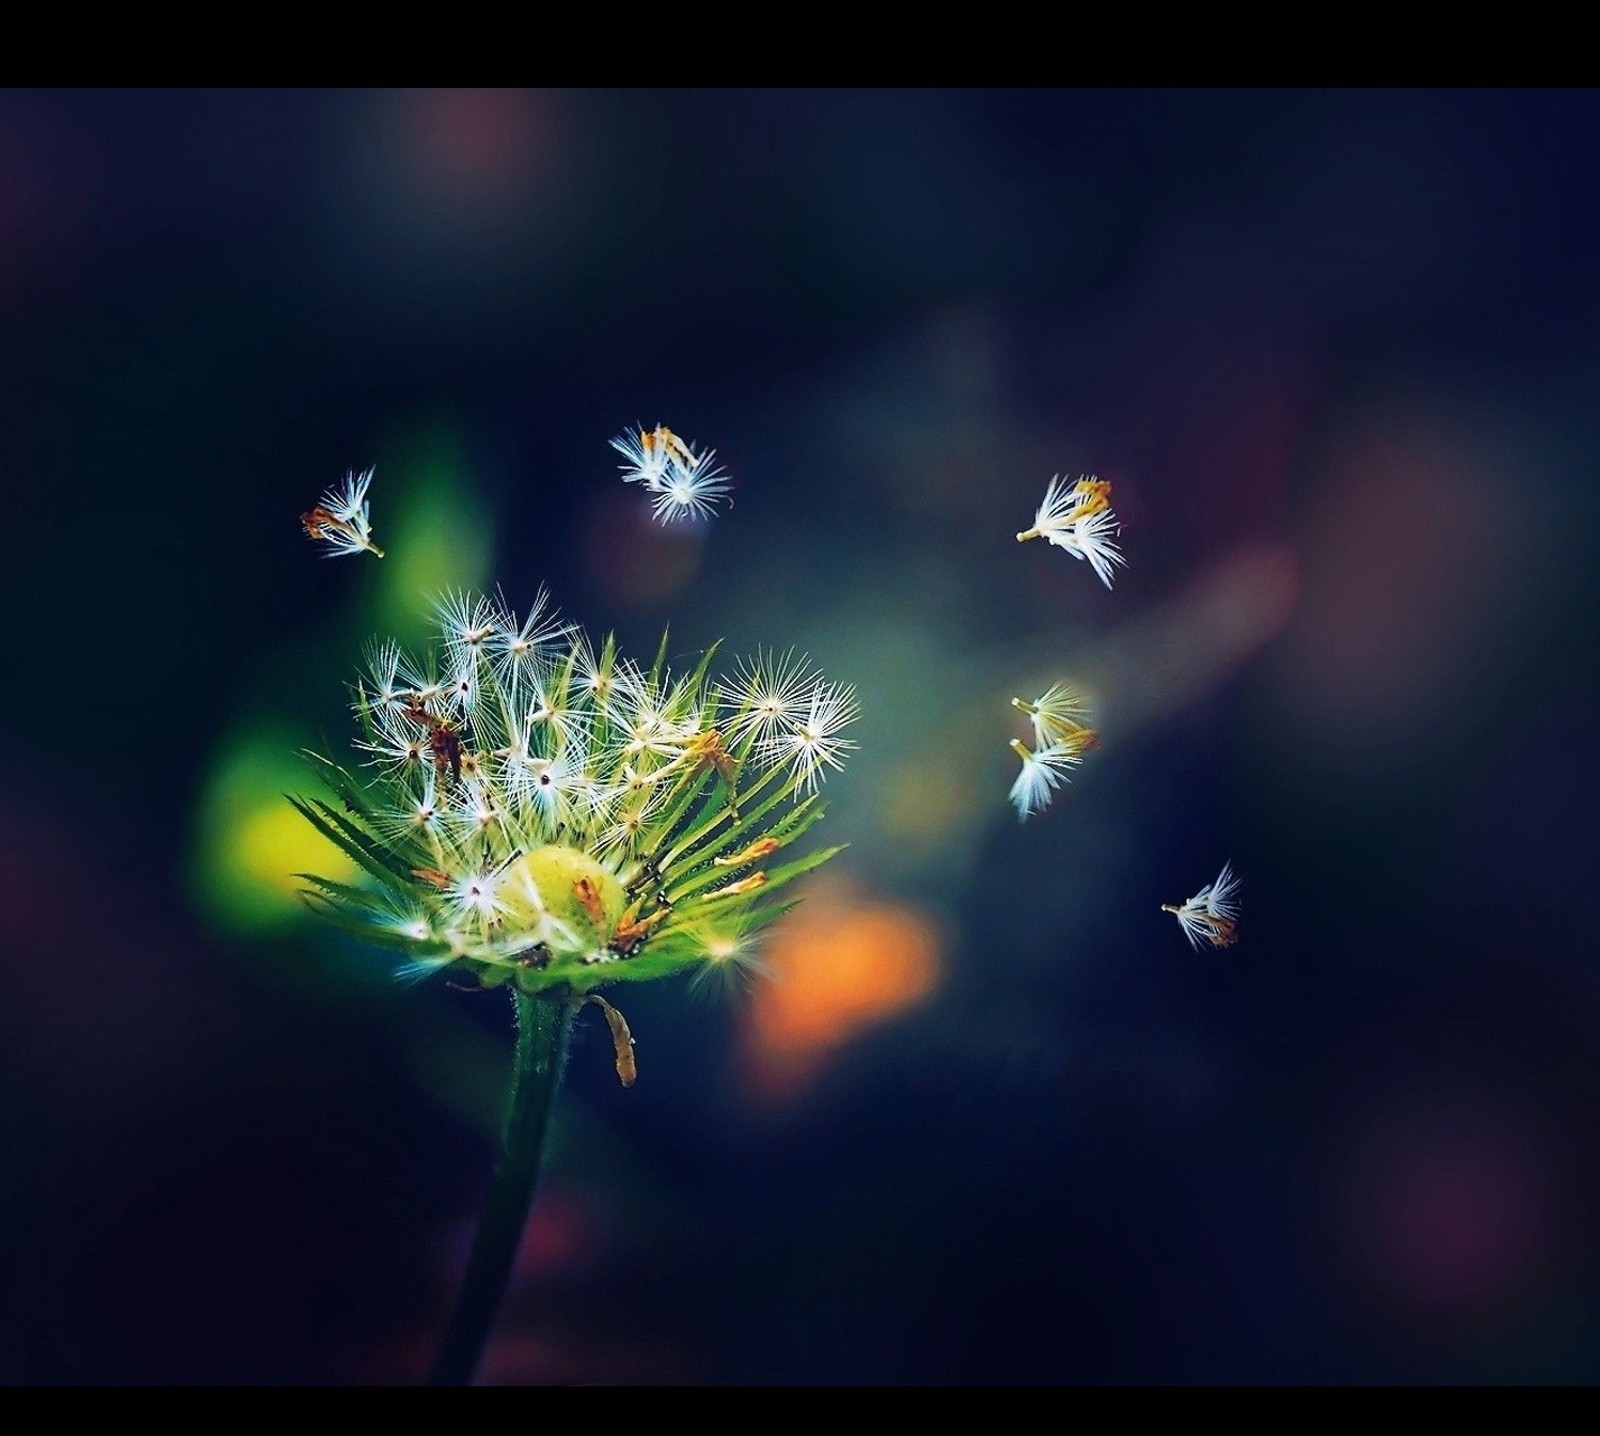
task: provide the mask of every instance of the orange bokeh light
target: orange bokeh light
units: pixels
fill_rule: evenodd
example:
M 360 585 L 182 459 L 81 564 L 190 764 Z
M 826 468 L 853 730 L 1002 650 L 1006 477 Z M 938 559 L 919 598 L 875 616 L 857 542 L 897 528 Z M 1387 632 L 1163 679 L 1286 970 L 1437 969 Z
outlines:
M 934 990 L 942 968 L 940 944 L 934 924 L 918 910 L 901 903 L 864 898 L 852 883 L 836 878 L 813 886 L 803 904 L 775 927 L 767 943 L 764 963 L 771 977 L 753 988 L 742 1049 L 754 1083 L 768 1096 L 786 1095 L 814 1075 L 826 1059 L 861 1031 L 908 1008 Z

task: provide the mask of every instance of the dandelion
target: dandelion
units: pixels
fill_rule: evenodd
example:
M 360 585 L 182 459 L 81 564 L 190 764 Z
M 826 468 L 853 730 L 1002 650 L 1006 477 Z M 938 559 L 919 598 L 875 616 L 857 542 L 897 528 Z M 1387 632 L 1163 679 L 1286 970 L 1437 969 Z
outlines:
M 1059 474 L 1052 478 L 1030 529 L 1017 533 L 1018 543 L 1039 537 L 1088 563 L 1108 589 L 1112 586 L 1115 567 L 1127 563 L 1114 541 L 1121 529 L 1109 504 L 1110 484 L 1093 476 L 1082 476 L 1069 487 Z
M 781 910 L 773 892 L 831 855 L 828 849 L 774 867 L 780 853 L 821 815 L 818 786 L 855 745 L 840 732 L 858 713 L 853 690 L 789 665 L 776 669 L 786 702 L 769 724 L 715 725 L 732 701 L 744 711 L 772 692 L 770 664 L 746 664 L 734 686 L 709 679 L 711 652 L 690 672 L 673 675 L 661 656 L 648 671 L 621 655 L 611 637 L 597 646 L 535 605 L 536 622 L 520 623 L 497 602 L 457 592 L 435 608 L 448 681 L 420 683 L 427 669 L 387 642 L 370 651 L 367 678 L 353 690 L 358 749 L 370 764 L 359 778 L 328 758 L 316 758 L 332 796 L 295 798 L 299 811 L 367 872 L 364 887 L 307 877 L 306 899 L 319 914 L 347 930 L 403 951 L 413 926 L 430 962 L 443 943 L 457 976 L 542 997 L 577 999 L 602 985 L 691 971 L 716 957 L 707 946 L 706 904 L 718 904 L 716 930 L 748 938 Z M 527 679 L 519 667 L 534 646 L 546 651 L 543 675 Z
M 498 599 L 453 592 L 435 605 L 437 659 L 413 660 L 391 641 L 372 647 L 353 693 L 358 774 L 323 755 L 310 755 L 330 792 L 291 799 L 302 815 L 363 870 L 359 884 L 303 874 L 305 901 L 327 923 L 397 954 L 395 977 L 412 983 L 445 973 L 461 983 L 509 991 L 518 1022 L 512 1093 L 497 1172 L 430 1380 L 437 1385 L 470 1381 L 494 1318 L 535 1190 L 549 1119 L 576 1015 L 590 1005 L 600 1008 L 612 1036 L 618 1079 L 627 1087 L 638 1076 L 632 1032 L 600 989 L 679 975 L 725 979 L 756 967 L 760 932 L 792 904 L 783 888 L 840 851 L 824 846 L 789 858 L 790 849 L 824 813 L 818 786 L 855 745 L 839 731 L 857 716 L 854 692 L 791 660 L 743 663 L 730 683 L 709 676 L 715 647 L 687 672 L 670 672 L 665 641 L 648 669 L 554 618 L 543 591 L 523 622 Z
M 1065 744 L 1054 744 L 1030 751 L 1020 740 L 1013 739 L 1010 745 L 1021 761 L 1022 767 L 1010 790 L 1010 799 L 1016 808 L 1020 822 L 1049 805 L 1057 786 L 1067 780 L 1067 772 L 1081 760 Z
M 329 557 L 369 551 L 379 558 L 384 557 L 384 551 L 371 540 L 367 495 L 375 470 L 369 468 L 358 476 L 352 470 L 340 486 L 326 491 L 317 505 L 300 516 L 303 531 L 310 539 L 327 544 Z
M 1203 887 L 1187 901 L 1178 905 L 1162 904 L 1160 910 L 1173 914 L 1193 947 L 1199 949 L 1202 940 L 1217 948 L 1232 946 L 1237 940 L 1238 905 L 1236 897 L 1241 882 L 1232 872 L 1230 863 L 1225 863 L 1217 879 Z
M 640 483 L 651 496 L 653 517 L 664 523 L 683 518 L 707 518 L 715 513 L 717 503 L 726 498 L 732 480 L 715 462 L 715 450 L 698 451 L 665 426 L 658 425 L 652 430 L 631 430 L 609 441 L 629 462 L 621 468 L 624 482 Z
M 1081 695 L 1064 683 L 1057 682 L 1032 703 L 1014 696 L 1011 704 L 1027 715 L 1032 726 L 1036 743 L 1042 748 L 1057 745 L 1065 747 L 1075 758 L 1094 746 L 1098 739 L 1096 731 L 1077 721 L 1086 715 L 1086 706 Z

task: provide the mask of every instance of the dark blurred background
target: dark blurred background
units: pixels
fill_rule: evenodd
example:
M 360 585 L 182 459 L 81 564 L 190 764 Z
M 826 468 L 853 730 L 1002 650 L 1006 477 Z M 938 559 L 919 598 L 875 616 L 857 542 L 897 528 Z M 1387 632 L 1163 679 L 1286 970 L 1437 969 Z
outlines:
M 1600 965 L 1589 910 L 1597 864 L 1593 535 L 1600 520 L 1600 94 L 1590 91 L 924 90 L 0 91 L 0 464 L 8 689 L 0 715 L 0 1380 L 13 1384 L 411 1384 L 424 1373 L 489 1175 L 511 1037 L 501 999 L 392 980 L 387 959 L 309 924 L 288 874 L 330 859 L 281 796 L 308 783 L 296 751 L 350 741 L 344 689 L 375 634 L 416 641 L 443 585 L 497 586 L 522 611 L 545 583 L 566 616 L 648 655 L 669 623 L 675 653 L 798 646 L 860 693 L 859 753 L 830 783 L 826 840 L 850 842 L 769 945 L 770 978 L 722 995 L 662 982 L 626 994 L 642 1075 L 620 1089 L 602 1024 L 580 1023 L 547 1174 L 482 1380 L 502 1384 L 1590 1383 L 1600 1372 Z M 658 422 L 717 452 L 735 479 L 734 506 L 708 524 L 661 529 L 618 478 L 612 435 Z M 1007 801 L 1015 710 L 1058 678 L 1085 690 L 1103 741 L 1048 810 L 1020 824 Z M 1111 591 L 1060 550 L 1016 542 L 1054 473 L 1109 478 L 1129 564 Z M 296 522 L 323 489 L 370 465 L 377 559 L 320 557 Z M 1244 882 L 1239 945 L 1195 953 L 1168 914 L 1230 859 Z

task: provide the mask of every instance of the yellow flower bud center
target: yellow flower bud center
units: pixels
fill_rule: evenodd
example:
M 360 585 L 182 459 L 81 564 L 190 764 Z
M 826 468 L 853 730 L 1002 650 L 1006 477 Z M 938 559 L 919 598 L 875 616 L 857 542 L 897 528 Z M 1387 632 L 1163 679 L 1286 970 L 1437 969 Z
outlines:
M 539 920 L 539 907 L 574 934 L 585 951 L 592 951 L 609 943 L 626 905 L 626 892 L 614 873 L 587 853 L 562 845 L 547 845 L 533 850 L 509 866 L 497 890 L 504 909 L 504 921 L 513 929 L 520 923 L 533 928 Z

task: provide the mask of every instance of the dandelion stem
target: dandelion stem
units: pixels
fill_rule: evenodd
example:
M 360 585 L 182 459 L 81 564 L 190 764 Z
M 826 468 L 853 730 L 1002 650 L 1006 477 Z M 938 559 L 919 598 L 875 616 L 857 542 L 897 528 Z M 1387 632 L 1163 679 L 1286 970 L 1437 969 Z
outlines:
M 517 1033 L 511 1096 L 494 1179 L 475 1234 L 462 1285 L 427 1382 L 429 1386 L 470 1385 L 501 1304 L 530 1210 L 542 1163 L 550 1117 L 565 1062 L 569 1037 L 576 1009 L 566 1001 L 532 996 L 513 988 Z

